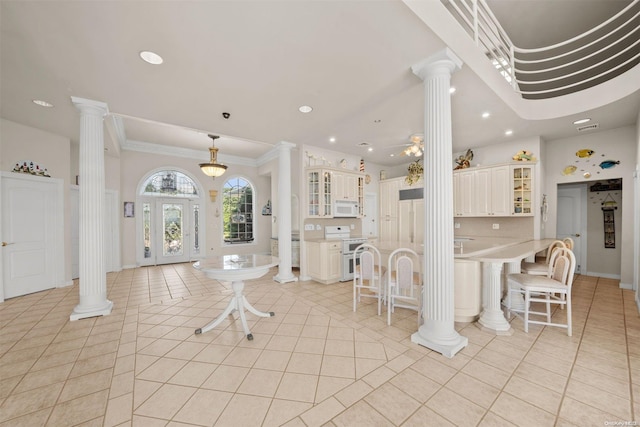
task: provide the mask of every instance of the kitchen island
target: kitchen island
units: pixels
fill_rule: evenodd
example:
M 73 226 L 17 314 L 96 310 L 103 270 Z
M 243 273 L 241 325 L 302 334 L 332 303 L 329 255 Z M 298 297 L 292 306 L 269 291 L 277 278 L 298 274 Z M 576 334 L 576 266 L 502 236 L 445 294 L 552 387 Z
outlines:
M 501 298 L 503 293 L 502 278 L 503 263 L 507 265 L 506 270 L 507 274 L 520 272 L 520 262 L 524 259 L 546 249 L 554 239 L 532 240 L 524 238 L 464 237 L 456 237 L 454 251 L 454 321 L 459 322 L 470 322 L 478 320 L 478 325 L 483 329 L 500 335 L 513 333 L 501 309 Z M 385 265 L 389 254 L 399 247 L 409 248 L 421 255 L 424 250 L 424 245 L 406 242 L 386 242 L 375 244 L 381 253 Z M 514 307 L 522 305 L 522 301 L 511 301 Z

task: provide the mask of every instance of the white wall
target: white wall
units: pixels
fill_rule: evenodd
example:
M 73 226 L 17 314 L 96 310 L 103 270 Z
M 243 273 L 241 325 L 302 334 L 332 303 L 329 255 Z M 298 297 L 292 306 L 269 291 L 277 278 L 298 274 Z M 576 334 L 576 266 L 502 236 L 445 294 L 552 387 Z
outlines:
M 621 282 L 621 287 L 631 288 L 634 280 L 634 263 L 637 259 L 633 249 L 634 237 L 638 232 L 635 228 L 633 217 L 635 204 L 634 197 L 633 175 L 636 166 L 633 159 L 637 158 L 638 143 L 635 126 L 629 126 L 607 131 L 597 132 L 564 139 L 546 141 L 546 152 L 543 167 L 546 182 L 544 192 L 548 195 L 549 211 L 548 219 L 544 233 L 544 237 L 554 238 L 556 234 L 557 204 L 557 185 L 561 183 L 588 182 L 622 177 L 623 183 L 622 197 L 623 203 L 620 222 L 622 226 L 619 242 L 621 250 L 621 262 L 620 266 Z M 619 160 L 621 164 L 609 169 L 602 169 L 598 166 L 602 160 Z M 576 156 L 576 152 L 583 149 L 590 149 L 596 152 L 588 159 L 581 159 Z M 563 175 L 563 170 L 570 165 L 576 165 L 579 169 L 572 175 Z M 590 172 L 592 177 L 586 178 L 582 175 L 586 172 Z M 597 240 L 599 236 L 588 241 Z
M 69 213 L 71 208 L 70 201 L 70 149 L 71 144 L 69 139 L 34 128 L 0 118 L 0 170 L 5 171 L 11 171 L 17 162 L 28 160 L 45 167 L 53 178 L 61 178 L 64 182 L 64 201 L 65 223 L 60 226 L 64 227 L 65 282 L 71 285 L 71 248 L 70 217 Z
M 206 251 L 203 255 L 239 253 L 268 253 L 271 234 L 270 217 L 260 215 L 260 210 L 271 196 L 270 180 L 269 176 L 259 176 L 257 167 L 230 165 L 225 174 L 215 180 L 203 174 L 198 165 L 198 160 L 179 157 L 130 151 L 122 151 L 120 160 L 121 178 L 121 193 L 123 201 L 136 201 L 136 189 L 141 179 L 151 170 L 164 167 L 176 167 L 189 172 L 196 180 L 200 182 L 205 190 L 203 197 L 203 217 L 206 221 Z M 254 227 L 255 242 L 249 244 L 240 244 L 226 247 L 223 243 L 222 206 L 222 187 L 225 181 L 233 176 L 244 176 L 254 185 L 255 192 L 254 207 L 256 211 Z M 132 219 L 124 219 L 122 223 L 122 259 L 123 267 L 128 268 L 136 266 L 136 233 L 135 226 L 136 222 Z M 218 196 L 215 202 L 210 201 L 209 190 L 218 190 Z M 215 216 L 216 208 L 220 212 L 220 216 Z

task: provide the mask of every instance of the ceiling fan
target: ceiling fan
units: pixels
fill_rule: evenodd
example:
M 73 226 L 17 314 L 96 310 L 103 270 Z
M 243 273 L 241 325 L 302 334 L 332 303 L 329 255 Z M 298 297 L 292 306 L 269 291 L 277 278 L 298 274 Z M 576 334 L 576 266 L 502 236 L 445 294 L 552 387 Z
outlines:
M 399 155 L 406 156 L 412 156 L 419 157 L 423 155 L 424 151 L 424 134 L 412 134 L 409 139 L 410 143 L 406 147 Z

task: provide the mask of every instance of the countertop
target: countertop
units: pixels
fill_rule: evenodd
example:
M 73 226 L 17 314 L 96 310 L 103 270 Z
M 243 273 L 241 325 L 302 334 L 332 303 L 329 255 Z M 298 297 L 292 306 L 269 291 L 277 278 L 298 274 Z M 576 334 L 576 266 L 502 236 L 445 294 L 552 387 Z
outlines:
M 521 244 L 530 240 L 525 238 L 487 237 L 475 237 L 469 238 L 457 236 L 455 239 L 456 243 L 454 250 L 454 258 L 473 258 L 488 254 L 498 250 L 503 250 L 511 246 Z M 419 254 L 423 253 L 424 248 L 422 244 L 411 243 L 407 242 L 396 242 L 384 241 L 376 244 L 376 247 L 382 252 L 389 253 L 398 248 L 405 247 L 413 250 Z M 460 241 L 462 246 L 458 247 Z

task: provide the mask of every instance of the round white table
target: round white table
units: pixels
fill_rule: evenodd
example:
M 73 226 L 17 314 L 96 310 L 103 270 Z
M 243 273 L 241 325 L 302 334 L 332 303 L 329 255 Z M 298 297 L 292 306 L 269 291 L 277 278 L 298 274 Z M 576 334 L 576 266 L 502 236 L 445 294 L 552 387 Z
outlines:
M 238 311 L 247 339 L 252 341 L 253 337 L 246 322 L 245 309 L 260 317 L 273 317 L 275 312 L 261 312 L 254 308 L 247 300 L 243 293 L 244 281 L 259 278 L 265 275 L 271 267 L 278 265 L 280 259 L 267 255 L 247 254 L 249 255 L 226 255 L 209 257 L 194 264 L 194 268 L 203 271 L 209 278 L 226 281 L 231 281 L 234 294 L 223 312 L 215 319 L 203 327 L 195 330 L 195 334 L 206 332 L 216 327 L 229 315 L 234 311 Z

